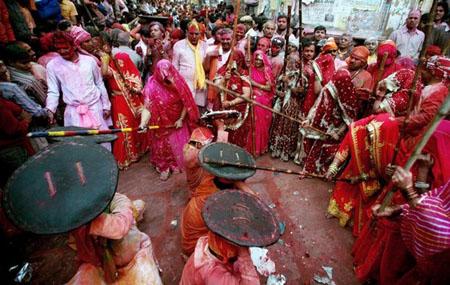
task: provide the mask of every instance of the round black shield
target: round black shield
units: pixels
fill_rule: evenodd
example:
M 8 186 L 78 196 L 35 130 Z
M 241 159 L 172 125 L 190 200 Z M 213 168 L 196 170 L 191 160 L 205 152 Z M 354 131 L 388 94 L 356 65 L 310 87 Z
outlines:
M 63 143 L 56 143 L 43 150 L 31 158 L 13 173 L 6 186 L 4 193 L 3 205 L 8 216 L 17 226 L 24 230 L 39 234 L 52 234 L 66 232 L 76 228 L 90 221 L 100 214 L 109 204 L 115 192 L 118 178 L 118 170 L 116 162 L 112 154 L 103 147 L 99 145 L 76 142 L 67 142 Z
M 228 240 L 238 245 L 250 247 L 251 246 L 267 246 L 276 242 L 280 236 L 279 224 L 275 216 L 270 208 L 258 198 L 248 193 L 238 190 L 228 190 L 214 193 L 207 200 L 202 210 L 202 215 L 206 225 L 210 230 Z
M 59 142 L 71 142 L 73 141 L 83 143 L 94 143 L 99 144 L 103 143 L 112 142 L 117 139 L 117 135 L 113 134 L 102 134 L 98 135 L 75 136 L 59 137 L 46 137 L 50 143 Z M 48 131 L 76 131 L 89 130 L 89 128 L 80 127 L 72 126 L 67 126 L 65 127 L 54 127 L 47 130 Z
M 251 168 L 255 166 L 255 161 L 251 154 L 242 148 L 232 144 L 220 142 L 209 144 L 202 148 L 199 153 L 199 161 L 203 168 L 218 177 L 225 178 L 231 180 L 243 180 L 253 176 L 256 172 L 256 170 Z M 250 168 L 245 167 L 246 166 L 250 166 Z

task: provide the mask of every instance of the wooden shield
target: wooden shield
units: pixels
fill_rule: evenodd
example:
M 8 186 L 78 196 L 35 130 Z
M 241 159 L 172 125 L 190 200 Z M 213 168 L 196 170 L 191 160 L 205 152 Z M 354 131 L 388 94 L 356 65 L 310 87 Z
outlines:
M 203 168 L 218 177 L 225 178 L 231 180 L 243 180 L 252 176 L 256 173 L 255 169 L 244 168 L 228 165 L 226 163 L 255 166 L 255 161 L 251 154 L 242 148 L 232 144 L 220 142 L 209 144 L 202 148 L 199 153 L 199 161 Z M 221 165 L 222 161 L 225 165 Z
M 281 236 L 278 221 L 270 208 L 258 198 L 248 193 L 238 190 L 228 190 L 214 193 L 207 200 L 202 210 L 202 216 L 208 228 L 215 233 L 232 242 L 238 245 L 245 246 L 267 246 L 276 242 Z
M 54 143 L 35 155 L 13 173 L 6 186 L 3 197 L 3 205 L 8 216 L 19 228 L 38 234 L 55 234 L 69 231 L 89 222 L 100 214 L 109 204 L 116 190 L 118 175 L 117 164 L 112 154 L 103 147 L 92 143 L 87 144 L 78 142 Z

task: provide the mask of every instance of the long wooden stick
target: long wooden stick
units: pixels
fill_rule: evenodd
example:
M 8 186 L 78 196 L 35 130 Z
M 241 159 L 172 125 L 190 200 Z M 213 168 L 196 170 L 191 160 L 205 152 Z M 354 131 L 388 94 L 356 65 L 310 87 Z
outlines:
M 419 142 L 418 142 L 403 168 L 407 171 L 409 171 L 422 151 L 428 141 L 440 123 L 450 111 L 450 97 L 448 94 L 444 102 L 441 106 L 438 112 L 431 123 L 429 125 L 425 133 Z M 396 188 L 394 186 L 393 190 L 388 192 L 380 207 L 379 212 L 382 212 L 391 202 L 395 192 Z
M 262 108 L 273 113 L 281 116 L 298 123 L 302 124 L 305 119 L 305 118 L 301 117 L 298 119 L 295 118 L 275 110 L 260 103 L 254 100 L 245 97 L 237 93 L 213 82 L 209 80 L 206 80 L 206 83 L 219 89 L 222 91 L 227 93 L 235 97 L 240 98 L 252 104 Z M 318 129 L 311 126 L 304 126 L 304 128 L 308 128 L 322 135 L 329 136 L 328 134 L 327 134 L 323 131 Z
M 287 21 L 287 25 L 285 37 L 285 50 L 284 61 L 282 69 L 281 74 L 285 74 L 288 60 L 288 48 L 289 44 L 290 28 L 291 12 L 292 8 L 290 4 L 288 7 Z
M 318 175 L 311 173 L 306 173 L 302 171 L 297 171 L 289 169 L 278 168 L 272 167 L 267 167 L 255 165 L 249 165 L 237 162 L 231 162 L 223 160 L 215 160 L 207 158 L 203 158 L 203 162 L 222 166 L 229 166 L 246 169 L 262 170 L 267 171 L 279 173 L 291 174 L 295 175 L 299 175 L 311 178 L 315 178 L 324 179 L 324 176 Z M 346 179 L 338 178 L 333 180 L 335 181 L 339 181 L 350 182 L 350 179 Z
M 31 132 L 27 134 L 27 137 L 33 138 L 40 137 L 62 137 L 79 136 L 83 136 L 100 135 L 105 134 L 124 133 L 128 132 L 137 131 L 139 128 L 119 128 L 117 129 L 110 129 L 100 130 L 94 129 L 86 130 L 64 131 L 45 131 Z M 159 126 L 148 126 L 149 130 L 159 129 Z M 175 126 L 169 126 L 168 128 L 172 128 Z
M 250 104 L 251 127 L 252 135 L 252 155 L 256 156 L 256 141 L 255 120 L 255 112 L 253 104 Z M 251 37 L 252 36 L 248 35 L 247 42 L 247 50 L 248 56 L 250 59 L 248 67 L 249 77 L 250 79 L 251 77 Z M 253 101 L 253 88 L 251 84 L 250 85 L 250 97 Z

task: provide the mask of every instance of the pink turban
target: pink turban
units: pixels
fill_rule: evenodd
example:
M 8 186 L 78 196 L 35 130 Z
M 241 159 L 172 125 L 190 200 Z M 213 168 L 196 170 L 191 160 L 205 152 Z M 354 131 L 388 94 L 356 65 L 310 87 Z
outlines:
M 73 39 L 74 43 L 76 46 L 80 46 L 81 44 L 82 43 L 91 39 L 91 35 L 85 30 L 81 27 L 77 26 L 73 26 L 70 31 L 70 35 Z

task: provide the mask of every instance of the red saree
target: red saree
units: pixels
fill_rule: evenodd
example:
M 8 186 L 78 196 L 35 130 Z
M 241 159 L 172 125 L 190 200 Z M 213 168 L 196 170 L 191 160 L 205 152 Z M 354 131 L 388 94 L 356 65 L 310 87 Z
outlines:
M 140 74 L 134 64 L 126 53 L 117 53 L 108 65 L 113 75 L 106 80 L 111 94 L 110 98 L 113 123 L 114 128 L 136 128 L 139 126 L 141 109 L 143 106 L 141 95 L 142 86 Z M 147 150 L 147 141 L 144 136 L 134 131 L 133 132 L 121 133 L 117 134 L 118 138 L 113 144 L 113 154 L 116 159 L 120 169 L 126 168 L 132 163 L 138 160 L 143 153 Z
M 390 118 L 388 114 L 382 114 L 375 116 L 371 116 L 351 124 L 349 129 L 336 154 L 336 157 L 342 157 L 341 161 L 343 162 L 349 158 L 348 163 L 339 178 L 350 179 L 360 179 L 359 183 L 352 184 L 338 181 L 335 186 L 330 201 L 327 212 L 338 218 L 341 226 L 345 226 L 352 217 L 354 222 L 353 229 L 353 235 L 357 237 L 363 227 L 369 219 L 368 213 L 383 186 L 382 181 L 387 181 L 388 177 L 385 174 L 385 168 L 391 162 L 394 150 L 399 134 L 398 126 L 394 119 Z
M 239 111 L 240 115 L 236 120 L 225 122 L 225 130 L 229 132 L 228 142 L 247 149 L 247 151 L 251 152 L 251 141 L 248 143 L 248 134 L 251 133 L 251 120 L 250 105 L 244 101 L 234 106 L 230 107 L 226 109 Z M 233 57 L 234 64 L 236 67 L 236 72 L 231 72 L 231 77 L 226 83 L 226 88 L 235 92 L 241 95 L 243 94 L 243 88 L 250 88 L 250 82 L 243 77 L 248 75 L 248 71 L 245 64 L 245 58 L 242 52 L 238 50 L 234 50 Z M 221 92 L 219 95 L 220 102 L 216 103 L 215 109 L 220 110 L 225 109 L 220 105 L 226 101 L 232 101 L 235 97 L 225 92 Z M 215 80 L 225 81 L 224 77 L 227 72 L 228 62 L 218 70 Z M 246 147 L 250 146 L 250 148 Z
M 351 124 L 356 119 L 359 112 L 360 105 L 354 88 L 351 79 L 349 71 L 345 69 L 341 69 L 335 73 L 332 79 L 322 90 L 314 105 L 310 110 L 307 117 L 308 125 L 313 127 L 322 131 L 323 133 L 316 132 L 310 128 L 301 128 L 300 131 L 303 136 L 298 156 L 298 158 L 303 164 L 304 172 L 322 174 L 326 172 L 339 146 L 340 140 L 336 140 L 327 135 L 322 134 L 325 133 L 329 134 L 336 133 L 340 129 Z
M 175 171 L 184 169 L 183 158 L 183 146 L 188 142 L 190 134 L 190 130 L 195 124 L 199 118 L 199 112 L 189 88 L 183 78 L 171 63 L 167 60 L 163 59 L 157 63 L 154 74 L 149 78 L 144 90 L 144 102 L 151 114 L 150 124 L 159 126 L 160 128 L 149 132 L 150 144 L 150 161 L 155 167 L 157 171 L 161 173 L 170 170 Z M 174 124 L 181 116 L 184 107 L 186 110 L 186 116 L 183 121 L 182 127 L 178 129 L 174 128 Z

